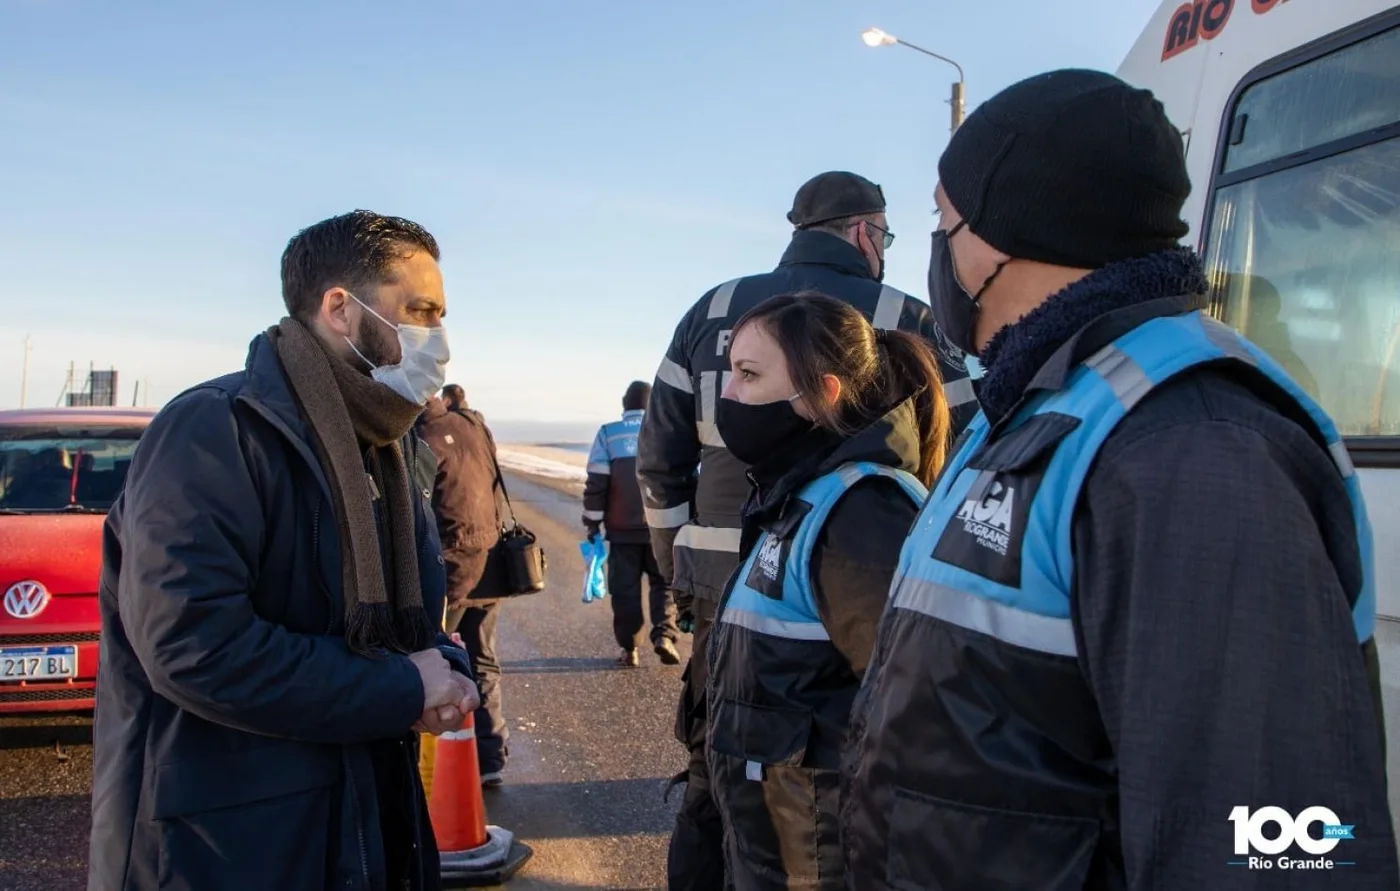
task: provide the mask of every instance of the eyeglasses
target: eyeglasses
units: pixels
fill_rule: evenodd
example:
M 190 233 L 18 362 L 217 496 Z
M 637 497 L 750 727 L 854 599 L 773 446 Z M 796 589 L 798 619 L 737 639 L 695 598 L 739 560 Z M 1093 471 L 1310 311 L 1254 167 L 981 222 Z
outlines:
M 893 232 L 882 228 L 868 221 L 863 221 L 866 226 L 881 233 L 883 237 L 883 250 L 889 250 L 894 242 L 895 236 Z

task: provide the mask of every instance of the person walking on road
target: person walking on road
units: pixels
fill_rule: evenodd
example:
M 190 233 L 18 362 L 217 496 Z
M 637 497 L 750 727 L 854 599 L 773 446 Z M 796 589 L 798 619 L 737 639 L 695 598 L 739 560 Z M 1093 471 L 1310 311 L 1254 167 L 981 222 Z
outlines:
M 715 410 L 729 370 L 728 347 L 735 320 L 771 296 L 806 290 L 818 291 L 855 307 L 878 329 L 908 330 L 929 340 L 938 354 L 955 430 L 974 413 L 976 398 L 960 352 L 938 339 L 926 304 L 883 283 L 885 252 L 892 244 L 881 187 L 856 174 L 836 170 L 815 176 L 798 190 L 787 218 L 796 231 L 775 270 L 732 280 L 709 290 L 681 319 L 659 367 L 650 404 L 639 435 L 638 470 L 654 551 L 662 575 L 674 592 L 682 630 L 693 631 L 692 657 L 684 672 L 675 733 L 691 752 L 689 769 L 676 779 L 688 782 L 667 854 L 671 890 L 723 888 L 722 826 L 711 795 L 704 750 L 706 732 L 705 665 L 693 655 L 703 653 L 719 595 L 738 563 L 741 509 L 749 490 L 745 464 L 730 453 L 717 429 Z
M 678 634 L 673 596 L 660 573 L 652 547 L 636 473 L 637 438 L 653 387 L 641 380 L 630 384 L 623 398 L 623 418 L 601 426 L 589 453 L 584 499 L 583 522 L 590 540 L 596 538 L 603 526 L 608 544 L 608 588 L 612 602 L 614 637 L 623 651 L 618 663 L 628 668 L 639 665 L 638 651 L 644 627 L 642 581 L 644 576 L 648 582 L 652 646 L 663 664 L 678 665 L 681 659 L 675 645 Z
M 949 416 L 935 357 L 926 343 L 908 332 L 878 331 L 853 307 L 822 295 L 798 294 L 767 300 L 737 322 L 730 351 L 732 374 L 715 411 L 718 427 L 731 452 L 749 465 L 753 489 L 744 509 L 739 571 L 732 576 L 720 605 L 708 650 L 710 712 L 708 757 L 715 797 L 725 824 L 727 872 L 736 891 L 839 891 L 845 887 L 839 837 L 838 770 L 850 707 L 869 658 L 902 543 L 948 450 Z
M 458 413 L 484 421 L 480 413 L 470 409 L 466 399 L 464 390 L 459 384 L 448 384 L 442 389 L 441 398 L 448 410 Z
M 1200 258 L 1178 243 L 1189 231 L 1180 214 L 1191 189 L 1180 135 L 1152 94 L 1099 71 L 1062 70 L 1024 80 L 986 101 L 956 132 L 940 161 L 928 288 L 935 314 L 951 341 L 982 359 L 981 414 L 972 423 L 906 541 L 871 663 L 853 709 L 842 822 L 852 889 L 1084 888 L 1167 891 L 1400 887 L 1383 752 L 1371 532 L 1355 471 L 1332 419 L 1267 353 L 1198 309 L 1207 286 Z
M 244 370 L 197 386 L 171 400 L 146 429 L 104 531 L 99 603 L 103 628 L 95 722 L 89 891 L 152 891 L 160 889 L 303 891 L 433 891 L 441 886 L 437 851 L 417 767 L 418 732 L 457 730 L 479 703 L 467 656 L 440 629 L 445 583 L 440 553 L 412 424 L 440 383 L 449 352 L 441 322 L 446 306 L 436 244 L 429 232 L 406 220 L 358 211 L 312 225 L 291 240 L 282 258 L 282 290 L 289 316 L 253 340 Z
M 495 441 L 481 414 L 467 407 L 461 386 L 444 386 L 441 397 L 430 398 L 416 428 L 437 458 L 432 491 L 432 504 L 443 549 L 447 578 L 446 631 L 460 633 L 480 689 L 481 705 L 474 718 L 479 768 L 484 787 L 500 787 L 508 757 L 509 724 L 504 716 L 500 661 L 496 652 L 496 631 L 503 587 L 488 563 L 488 554 L 500 539 L 503 515 Z

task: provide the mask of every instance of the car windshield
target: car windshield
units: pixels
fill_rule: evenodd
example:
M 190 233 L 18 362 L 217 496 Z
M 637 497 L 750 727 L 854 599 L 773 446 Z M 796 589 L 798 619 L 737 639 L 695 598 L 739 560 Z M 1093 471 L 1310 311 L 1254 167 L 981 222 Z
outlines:
M 120 492 L 141 431 L 130 427 L 69 429 L 48 427 L 0 427 L 0 513 L 60 512 L 64 511 L 104 513 L 110 508 Z

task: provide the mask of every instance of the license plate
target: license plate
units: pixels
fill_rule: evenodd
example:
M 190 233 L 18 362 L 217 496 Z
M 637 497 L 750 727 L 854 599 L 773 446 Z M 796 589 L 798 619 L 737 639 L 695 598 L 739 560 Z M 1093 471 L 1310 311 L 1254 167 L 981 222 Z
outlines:
M 74 678 L 77 674 L 77 648 L 73 646 L 45 646 L 18 648 L 0 648 L 0 682 L 58 680 Z

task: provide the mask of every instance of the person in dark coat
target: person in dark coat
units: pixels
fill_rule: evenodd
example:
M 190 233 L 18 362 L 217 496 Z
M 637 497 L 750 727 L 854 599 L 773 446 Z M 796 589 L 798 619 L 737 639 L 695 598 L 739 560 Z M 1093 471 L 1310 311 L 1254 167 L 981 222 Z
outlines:
M 445 584 L 439 543 L 428 506 L 432 485 L 411 424 L 440 383 L 448 353 L 440 320 L 446 309 L 435 241 L 411 221 L 358 211 L 313 225 L 292 239 L 283 255 L 283 294 L 290 316 L 252 341 L 244 370 L 194 387 L 169 402 L 142 436 L 122 493 L 105 523 L 99 601 L 103 626 L 95 722 L 89 891 L 342 891 L 432 891 L 440 887 L 437 851 L 417 768 L 418 732 L 456 730 L 479 703 L 466 654 L 440 630 Z
M 496 631 L 499 614 L 501 583 L 488 568 L 487 556 L 500 539 L 503 516 L 495 442 L 481 414 L 468 408 L 460 386 L 448 385 L 439 397 L 430 398 L 416 429 L 438 458 L 432 500 L 447 569 L 447 607 L 445 630 L 460 633 L 480 689 L 482 703 L 475 716 L 479 768 L 483 784 L 491 788 L 502 784 L 502 772 L 508 760 L 509 725 L 504 715 L 500 663 L 496 653 Z
M 838 775 L 849 709 L 871 656 L 877 627 L 902 544 L 949 446 L 949 414 L 934 354 L 922 340 L 905 332 L 878 331 L 850 305 L 819 294 L 775 296 L 738 320 L 730 351 L 733 373 L 716 410 L 717 423 L 731 451 L 749 466 L 753 489 L 744 510 L 739 569 L 732 575 L 716 616 L 708 650 L 709 772 L 724 825 L 727 874 L 735 891 L 836 891 L 845 887 L 839 836 Z
M 668 850 L 669 891 L 723 891 L 722 826 L 710 792 L 705 754 L 706 720 L 704 651 L 717 602 L 738 561 L 742 506 L 749 490 L 745 465 L 734 457 L 717 431 L 714 412 L 729 368 L 728 348 L 735 321 L 770 296 L 811 289 L 854 306 L 878 329 L 911 331 L 928 340 L 938 355 L 955 432 L 975 413 L 975 393 L 960 351 L 940 341 L 927 304 L 883 282 L 885 253 L 896 238 L 889 230 L 884 195 L 879 185 L 848 171 L 829 171 L 813 177 L 798 189 L 787 217 L 795 230 L 775 269 L 727 281 L 706 292 L 680 320 L 658 369 L 649 408 L 640 432 L 637 466 L 655 555 L 662 575 L 673 590 L 680 630 L 693 634 L 692 656 L 684 670 L 674 733 L 691 755 L 688 769 L 672 781 L 687 783 Z
M 649 587 L 652 647 L 666 665 L 678 665 L 681 658 L 674 645 L 678 632 L 673 598 L 656 563 L 636 474 L 637 437 L 653 387 L 643 381 L 633 381 L 624 395 L 622 419 L 601 426 L 590 450 L 584 494 L 583 522 L 589 539 L 597 539 L 601 526 L 609 544 L 607 563 L 608 590 L 611 601 L 615 639 L 623 651 L 618 663 L 628 668 L 639 665 L 638 651 L 644 627 L 642 584 L 644 576 Z
M 1102 72 L 1065 70 L 1032 77 L 987 100 L 958 130 L 941 159 L 935 198 L 940 214 L 929 272 L 930 302 L 947 337 L 982 359 L 981 414 L 969 426 L 906 542 L 870 666 L 852 713 L 842 822 L 850 889 L 1170 891 L 1400 887 L 1386 779 L 1375 640 L 1375 575 L 1370 528 L 1355 469 L 1329 415 L 1265 351 L 1199 310 L 1206 283 L 1200 258 L 1178 242 L 1189 230 L 1180 215 L 1190 190 L 1181 136 L 1153 95 Z

